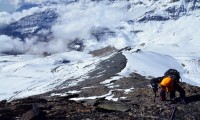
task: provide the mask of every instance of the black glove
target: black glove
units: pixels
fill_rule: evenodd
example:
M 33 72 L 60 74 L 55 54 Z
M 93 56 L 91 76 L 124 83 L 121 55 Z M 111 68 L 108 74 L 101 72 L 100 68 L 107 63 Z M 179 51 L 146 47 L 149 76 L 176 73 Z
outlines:
M 152 88 L 154 92 L 157 92 L 158 90 L 158 88 L 156 87 L 154 87 Z

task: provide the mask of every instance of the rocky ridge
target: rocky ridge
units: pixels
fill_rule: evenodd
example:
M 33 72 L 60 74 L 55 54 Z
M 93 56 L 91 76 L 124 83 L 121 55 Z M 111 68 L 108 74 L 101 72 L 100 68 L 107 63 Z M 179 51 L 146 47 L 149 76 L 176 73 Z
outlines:
M 5 100 L 0 102 L 0 119 L 7 120 L 37 120 L 54 119 L 64 120 L 68 119 L 87 120 L 100 120 L 104 119 L 109 120 L 130 120 L 134 119 L 139 120 L 166 120 L 170 119 L 181 120 L 196 120 L 200 119 L 200 87 L 190 85 L 185 83 L 181 83 L 186 92 L 186 96 L 187 104 L 180 104 L 179 101 L 178 94 L 176 95 L 177 97 L 174 102 L 168 101 L 163 102 L 159 101 L 159 93 L 156 94 L 156 97 L 150 86 L 149 81 L 150 78 L 147 78 L 136 73 L 132 73 L 129 77 L 120 78 L 117 80 L 111 80 L 105 84 L 105 80 L 117 75 L 126 65 L 126 58 L 121 52 L 113 52 L 116 50 L 110 48 L 106 48 L 98 51 L 96 51 L 90 54 L 97 55 L 105 55 L 109 54 L 114 53 L 111 57 L 99 63 L 96 69 L 89 74 L 90 78 L 78 84 L 78 85 L 71 87 L 67 87 L 63 89 L 59 89 L 59 87 L 67 86 L 67 81 L 62 84 L 61 86 L 57 86 L 54 90 L 41 95 L 31 96 L 27 98 L 17 99 L 10 101 Z M 106 50 L 103 54 L 97 54 L 101 51 Z M 74 93 L 68 91 L 75 91 Z M 135 51 L 139 53 L 139 50 Z
M 51 96 L 41 95 L 10 101 L 9 102 L 5 100 L 0 102 L 0 119 L 8 120 L 17 119 L 21 120 L 40 119 L 76 119 L 93 120 L 100 119 L 117 120 L 137 119 L 145 119 L 158 120 L 163 119 L 163 120 L 172 118 L 172 117 L 176 120 L 198 120 L 200 117 L 200 88 L 183 83 L 182 84 L 186 92 L 187 105 L 178 103 L 178 98 L 176 104 L 171 104 L 170 101 L 163 102 L 159 101 L 158 93 L 154 104 L 154 94 L 150 88 L 145 86 L 145 84 L 149 84 L 148 81 L 141 76 L 136 74 L 132 74 L 138 77 L 141 79 L 137 79 L 133 77 L 124 78 L 119 81 L 113 83 L 117 84 L 124 85 L 124 87 L 128 87 L 133 85 L 135 89 L 130 92 L 126 93 L 122 91 L 113 90 L 114 96 L 119 98 L 123 96 L 124 98 L 117 101 L 106 100 L 105 97 L 100 98 L 96 99 L 89 99 L 77 101 L 69 100 L 72 98 L 77 98 L 82 94 L 70 94 L 63 96 Z M 92 91 L 92 89 L 88 88 L 91 93 L 97 91 Z M 173 110 L 174 112 L 173 117 L 172 114 Z M 130 84 L 124 84 L 128 82 Z M 137 84 L 131 84 L 135 82 Z

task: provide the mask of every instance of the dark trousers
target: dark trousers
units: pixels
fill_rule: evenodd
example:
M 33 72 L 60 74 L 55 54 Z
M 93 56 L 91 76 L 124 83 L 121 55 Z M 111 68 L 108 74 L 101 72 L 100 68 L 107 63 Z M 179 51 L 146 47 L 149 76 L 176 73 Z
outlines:
M 175 92 L 178 91 L 180 95 L 180 98 L 185 98 L 185 92 L 183 88 L 178 84 L 177 83 L 174 87 L 175 89 L 174 90 L 169 92 L 170 94 L 170 99 L 176 98 L 175 97 Z M 166 100 L 166 90 L 163 88 L 161 88 L 160 93 L 161 100 Z

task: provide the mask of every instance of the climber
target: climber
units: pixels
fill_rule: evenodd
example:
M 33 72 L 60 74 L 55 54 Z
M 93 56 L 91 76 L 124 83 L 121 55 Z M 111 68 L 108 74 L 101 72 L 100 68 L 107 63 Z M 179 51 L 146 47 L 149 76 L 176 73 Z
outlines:
M 153 78 L 150 82 L 150 83 L 152 87 L 154 92 L 156 93 L 158 90 L 158 82 L 160 86 L 160 99 L 161 101 L 165 101 L 166 99 L 166 92 L 169 92 L 170 94 L 170 100 L 174 100 L 175 98 L 175 93 L 177 90 L 180 94 L 180 103 L 185 104 L 186 104 L 185 96 L 185 92 L 183 88 L 179 85 L 180 81 L 179 82 L 180 76 L 180 75 L 178 71 L 174 69 L 170 69 L 166 71 L 163 77 L 161 77 Z

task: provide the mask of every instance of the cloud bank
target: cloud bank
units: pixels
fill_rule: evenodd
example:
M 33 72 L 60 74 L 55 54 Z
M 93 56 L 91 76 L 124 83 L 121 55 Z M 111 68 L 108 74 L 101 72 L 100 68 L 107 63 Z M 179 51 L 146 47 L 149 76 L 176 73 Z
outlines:
M 99 3 L 86 1 L 85 2 L 81 1 L 80 2 L 68 6 L 60 5 L 59 6 L 57 10 L 60 16 L 57 21 L 57 22 L 52 28 L 53 34 L 55 38 L 65 42 L 66 43 L 72 41 L 70 40 L 78 39 L 82 40 L 85 42 L 87 42 L 86 46 L 89 47 L 96 43 L 97 41 L 91 35 L 91 31 L 95 28 L 101 27 L 108 28 L 115 32 L 117 32 L 117 27 L 123 24 L 122 23 L 122 22 L 128 20 L 130 16 L 125 7 L 127 4 L 127 2 L 118 2 L 118 5 L 121 4 L 121 7 L 115 5 L 117 4 L 113 4 L 107 5 L 106 3 L 102 2 Z M 97 46 L 101 46 L 99 42 Z M 108 45 L 109 45 L 109 43 L 103 43 Z M 113 44 L 112 41 L 110 44 Z
M 68 44 L 76 39 L 83 40 L 85 43 L 86 47 L 92 47 L 97 46 L 111 45 L 115 42 L 117 44 L 113 39 L 106 43 L 107 42 L 98 43 L 96 39 L 91 35 L 91 30 L 95 27 L 103 27 L 108 28 L 114 31 L 114 32 L 118 32 L 117 27 L 122 24 L 122 21 L 126 21 L 128 19 L 129 15 L 126 8 L 127 2 L 118 2 L 118 4 L 112 4 L 108 5 L 104 2 L 98 2 L 80 1 L 73 4 L 66 5 L 60 4 L 53 6 L 56 10 L 59 15 L 56 24 L 53 25 L 52 28 L 54 39 L 47 42 L 38 42 L 36 37 L 28 39 L 27 38 L 25 43 L 22 43 L 20 39 L 14 39 L 7 36 L 1 36 L 1 40 L 0 44 L 2 45 L 10 43 L 12 45 L 9 47 L 2 48 L 0 51 L 2 53 L 3 49 L 7 50 L 13 50 L 20 51 L 33 54 L 40 54 L 44 52 L 48 52 L 52 53 L 59 52 L 68 51 Z M 0 20 L 0 25 L 7 24 L 12 23 L 10 22 L 16 21 L 25 16 L 32 14 L 41 10 L 41 8 L 32 8 L 32 9 L 24 11 L 11 14 L 5 13 L 0 13 L 0 16 L 5 16 L 4 20 Z M 18 0 L 13 2 L 13 4 L 19 4 L 22 2 L 32 2 L 29 0 Z M 127 36 L 123 37 L 123 36 L 118 40 L 121 43 L 127 43 L 125 41 Z M 41 2 L 45 0 L 35 0 L 34 2 Z M 51 5 L 47 7 L 52 7 Z

